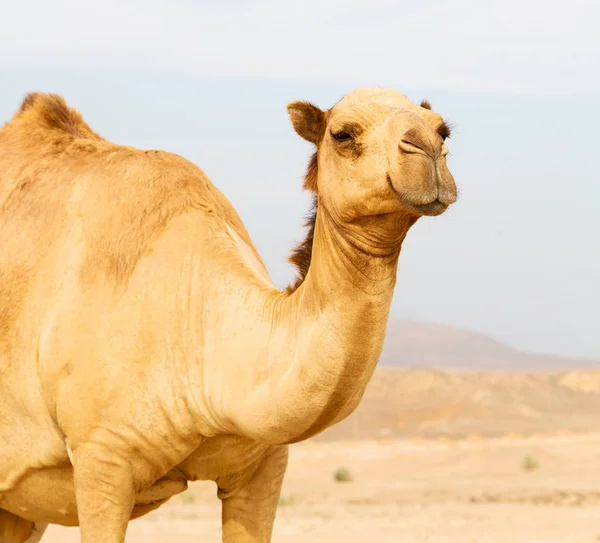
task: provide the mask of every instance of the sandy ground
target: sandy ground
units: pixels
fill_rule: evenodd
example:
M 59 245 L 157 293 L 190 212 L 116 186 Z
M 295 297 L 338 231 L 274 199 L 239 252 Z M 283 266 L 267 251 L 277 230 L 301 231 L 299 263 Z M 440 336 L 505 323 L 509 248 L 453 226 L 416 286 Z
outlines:
M 305 443 L 293 446 L 272 541 L 289 543 L 306 542 L 458 543 L 588 543 L 600 541 L 600 436 L 559 436 L 549 437 L 453 441 L 379 441 L 336 443 Z M 196 483 L 186 492 L 151 514 L 130 524 L 127 541 L 155 543 L 161 541 L 216 543 L 220 541 L 219 506 L 213 483 Z M 52 526 L 43 539 L 43 543 L 78 542 L 78 529 Z M 333 474 L 338 468 L 346 468 L 352 475 L 352 482 L 336 483 Z

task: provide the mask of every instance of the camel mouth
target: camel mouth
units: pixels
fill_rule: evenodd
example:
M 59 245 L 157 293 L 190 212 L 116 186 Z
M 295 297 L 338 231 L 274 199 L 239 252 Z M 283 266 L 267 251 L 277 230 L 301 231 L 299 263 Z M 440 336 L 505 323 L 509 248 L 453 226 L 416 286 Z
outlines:
M 389 175 L 387 177 L 388 184 L 403 207 L 414 214 L 421 216 L 435 216 L 440 215 L 447 210 L 450 204 L 449 203 L 445 203 L 438 197 L 434 200 L 428 203 L 422 204 L 418 204 L 408 201 L 408 199 L 394 187 L 393 183 Z
M 438 199 L 427 204 L 423 204 L 419 205 L 403 203 L 406 206 L 411 208 L 415 211 L 419 213 L 419 215 L 430 216 L 436 216 L 442 214 L 449 206 Z

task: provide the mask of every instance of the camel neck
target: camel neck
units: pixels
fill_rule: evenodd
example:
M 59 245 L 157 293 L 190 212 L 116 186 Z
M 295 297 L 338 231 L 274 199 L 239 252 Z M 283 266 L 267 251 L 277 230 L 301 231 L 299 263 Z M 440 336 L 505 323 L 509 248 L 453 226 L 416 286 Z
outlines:
M 303 354 L 298 362 L 307 381 L 314 380 L 312 386 L 317 407 L 307 419 L 307 428 L 296 440 L 306 439 L 348 416 L 357 406 L 374 371 L 383 345 L 396 278 L 401 243 L 409 227 L 408 218 L 404 230 L 394 223 L 390 236 L 381 236 L 381 222 L 400 221 L 398 217 L 364 219 L 362 224 L 340 225 L 321 204 L 316 221 L 311 264 L 305 281 L 287 302 L 294 308 L 291 313 L 315 323 L 312 329 L 311 348 L 299 351 Z
M 238 293 L 228 301 L 227 313 L 216 307 L 205 308 L 215 312 L 215 318 L 204 318 L 202 382 L 228 383 L 219 395 L 218 405 L 203 409 L 204 414 L 211 412 L 220 432 L 231 433 L 268 443 L 291 443 L 309 438 L 346 417 L 356 408 L 374 371 L 382 349 L 395 282 L 401 242 L 408 228 L 398 229 L 398 217 L 379 217 L 363 223 L 342 227 L 321 207 L 317 215 L 310 268 L 304 282 L 293 294 L 283 293 L 260 285 L 255 281 L 227 275 L 230 285 L 219 284 L 219 288 Z M 389 239 L 381 235 L 382 226 L 395 228 Z M 208 390 L 198 392 L 197 397 L 210 395 Z
M 336 304 L 341 300 L 347 298 L 354 300 L 375 301 L 380 297 L 386 298 L 392 294 L 396 280 L 397 266 L 401 245 L 409 226 L 402 228 L 397 217 L 378 217 L 364 218 L 359 222 L 342 224 L 320 204 L 315 227 L 311 263 L 306 279 L 300 288 L 309 299 L 311 308 L 315 303 L 319 307 Z M 381 235 L 381 225 L 384 221 L 393 234 Z

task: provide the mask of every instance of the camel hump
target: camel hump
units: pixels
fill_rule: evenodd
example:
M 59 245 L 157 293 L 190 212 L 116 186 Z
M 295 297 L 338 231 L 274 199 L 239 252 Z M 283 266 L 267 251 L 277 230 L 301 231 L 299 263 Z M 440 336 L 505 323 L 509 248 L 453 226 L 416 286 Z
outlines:
M 58 130 L 76 137 L 82 138 L 101 139 L 99 135 L 95 133 L 83 119 L 79 112 L 69 107 L 66 102 L 61 96 L 51 93 L 30 92 L 24 98 L 16 116 L 24 116 L 29 120 L 48 129 L 54 130 Z

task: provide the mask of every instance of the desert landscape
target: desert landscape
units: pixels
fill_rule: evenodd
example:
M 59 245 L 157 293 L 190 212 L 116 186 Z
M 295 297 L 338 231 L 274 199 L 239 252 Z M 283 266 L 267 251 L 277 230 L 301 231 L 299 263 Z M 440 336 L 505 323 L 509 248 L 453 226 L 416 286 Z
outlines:
M 82 543 L 80 528 L 54 525 L 31 531 L 36 519 L 82 520 L 85 543 L 222 543 L 266 542 L 283 470 L 284 451 L 261 451 L 220 432 L 272 442 L 313 437 L 291 446 L 272 536 L 272 543 L 600 543 L 600 187 L 597 164 L 600 117 L 600 0 L 425 1 L 129 1 L 33 0 L 1 3 L 0 58 L 0 543 Z M 159 508 L 125 526 L 134 488 L 140 509 L 182 489 Z M 225 495 L 239 491 L 226 506 L 223 523 L 216 482 L 171 480 L 176 463 L 185 478 L 217 477 Z
M 590 543 L 600 540 L 600 435 L 520 438 L 516 437 L 461 440 L 414 440 L 308 443 L 293 446 L 272 541 L 296 543 L 345 541 L 351 543 L 374 541 L 385 543 L 480 543 Z M 214 483 L 194 483 L 189 490 L 155 512 L 130 524 L 127 541 L 138 542 L 178 541 L 183 543 L 220 541 L 220 511 Z M 78 543 L 78 529 L 53 526 L 43 541 Z M 337 470 L 347 470 L 353 481 L 336 483 L 334 476 Z
M 597 360 L 574 360 L 523 354 L 480 334 L 424 323 L 393 321 L 379 367 L 358 410 L 351 417 L 308 442 L 293 445 L 272 541 L 325 543 L 330 541 L 400 543 L 588 543 L 600 541 L 600 372 Z M 158 510 L 129 524 L 128 542 L 220 542 L 220 510 L 214 483 L 199 482 Z M 52 526 L 43 541 L 77 543 L 78 529 Z

